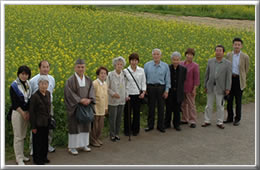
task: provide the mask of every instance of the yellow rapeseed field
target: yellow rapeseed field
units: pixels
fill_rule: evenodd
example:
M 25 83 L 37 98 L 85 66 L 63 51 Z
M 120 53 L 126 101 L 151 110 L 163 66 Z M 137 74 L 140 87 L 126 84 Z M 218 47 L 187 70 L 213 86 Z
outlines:
M 140 56 L 140 66 L 152 59 L 151 51 L 155 48 L 160 48 L 162 51 L 162 60 L 170 64 L 170 56 L 173 51 L 180 51 L 184 60 L 184 52 L 188 47 L 195 48 L 196 52 L 194 60 L 200 65 L 201 81 L 201 85 L 198 90 L 198 95 L 196 101 L 197 105 L 205 107 L 206 97 L 203 90 L 204 75 L 208 59 L 214 57 L 214 49 L 217 44 L 221 44 L 225 46 L 227 52 L 232 50 L 232 41 L 234 37 L 241 37 L 244 42 L 244 47 L 242 50 L 250 56 L 250 70 L 248 80 L 248 86 L 245 91 L 243 100 L 254 100 L 255 95 L 255 33 L 250 31 L 238 29 L 221 29 L 208 26 L 201 26 L 183 23 L 129 15 L 111 11 L 79 9 L 61 5 L 60 6 L 48 5 L 43 6 L 31 5 L 6 5 L 5 10 L 5 92 L 6 112 L 10 105 L 9 88 L 12 81 L 16 79 L 16 74 L 17 70 L 20 65 L 28 65 L 32 71 L 32 76 L 38 74 L 38 63 L 44 59 L 48 60 L 51 65 L 50 75 L 53 75 L 56 81 L 56 87 L 54 93 L 55 118 L 57 119 L 58 127 L 55 139 L 56 144 L 64 144 L 67 134 L 66 112 L 64 106 L 64 98 L 63 91 L 65 82 L 74 72 L 74 63 L 77 58 L 83 58 L 86 62 L 86 74 L 94 80 L 96 77 L 95 73 L 97 68 L 102 65 L 112 71 L 112 58 L 119 56 L 123 56 L 128 62 L 128 56 L 133 52 L 137 52 Z M 6 139 L 12 138 L 12 133 L 9 126 L 6 130 Z

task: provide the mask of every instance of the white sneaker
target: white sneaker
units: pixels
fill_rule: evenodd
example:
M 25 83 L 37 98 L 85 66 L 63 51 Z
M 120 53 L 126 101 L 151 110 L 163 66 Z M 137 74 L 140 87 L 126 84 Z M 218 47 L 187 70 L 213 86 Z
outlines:
M 55 148 L 50 145 L 49 144 L 48 151 L 51 152 L 55 152 Z
M 24 156 L 23 161 L 26 162 L 30 161 L 30 159 L 29 158 Z
M 92 149 L 87 146 L 86 145 L 83 149 L 83 151 L 88 152 L 92 151 L 90 150 Z
M 17 164 L 20 165 L 25 165 L 23 161 L 18 161 Z
M 78 151 L 74 148 L 70 148 L 72 149 L 69 149 L 69 152 L 73 155 L 78 155 Z
M 33 154 L 33 149 L 31 149 L 30 152 L 30 156 L 34 155 Z

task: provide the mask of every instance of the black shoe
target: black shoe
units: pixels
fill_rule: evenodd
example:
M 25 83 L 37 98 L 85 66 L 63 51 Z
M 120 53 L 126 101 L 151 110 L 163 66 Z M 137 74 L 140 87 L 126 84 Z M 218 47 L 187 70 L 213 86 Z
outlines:
M 34 164 L 39 165 L 44 165 L 46 164 L 42 161 L 34 161 L 33 160 Z
M 222 123 L 232 123 L 234 121 L 230 120 L 227 120 Z
M 238 121 L 236 121 L 232 124 L 235 126 L 239 126 L 240 122 Z
M 165 133 L 165 129 L 156 129 L 163 133 Z
M 188 124 L 188 122 L 182 121 L 179 123 L 184 124 Z
M 171 125 L 165 125 L 165 127 L 164 125 L 165 129 L 171 128 Z
M 50 160 L 48 159 L 46 159 L 42 162 L 46 163 L 50 163 Z
M 137 136 L 139 134 L 137 133 L 133 133 L 133 136 Z
M 116 138 L 113 136 L 110 138 L 112 142 L 116 142 Z
M 178 127 L 175 127 L 176 131 L 181 131 L 181 129 L 178 125 Z
M 120 140 L 120 137 L 116 135 L 115 138 L 116 140 Z
M 196 124 L 192 123 L 190 126 L 190 128 L 196 128 Z
M 150 127 L 146 128 L 145 129 L 146 132 L 153 130 L 153 128 L 148 128 Z

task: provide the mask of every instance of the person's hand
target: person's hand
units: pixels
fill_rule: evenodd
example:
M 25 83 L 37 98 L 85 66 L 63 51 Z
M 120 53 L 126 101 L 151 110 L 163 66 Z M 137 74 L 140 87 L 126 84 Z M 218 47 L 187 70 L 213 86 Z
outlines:
M 196 96 L 196 89 L 193 89 L 192 91 L 192 95 L 195 96 Z
M 84 104 L 89 105 L 91 103 L 91 99 L 86 99 L 86 103 Z
M 142 92 L 139 96 L 140 99 L 143 99 L 145 95 L 145 92 Z
M 29 113 L 24 111 L 22 111 L 21 114 L 24 120 L 27 120 L 25 121 L 29 120 Z
M 30 116 L 28 111 L 25 112 L 26 115 L 25 118 L 26 116 L 25 120 L 29 120 Z
M 120 98 L 119 94 L 116 93 L 111 97 L 116 98 Z
M 32 133 L 35 134 L 37 133 L 37 129 L 32 129 Z
M 166 99 L 168 98 L 168 92 L 164 92 L 163 94 L 163 98 Z
M 29 112 L 27 111 L 22 111 L 24 110 L 20 107 L 19 106 L 16 110 L 17 112 L 21 114 L 21 115 L 25 121 L 29 120 Z
M 85 104 L 87 99 L 86 98 L 82 98 L 80 101 L 80 103 L 84 105 Z
M 230 92 L 230 90 L 225 90 L 225 94 L 228 95 Z
M 108 115 L 108 109 L 105 109 L 105 115 Z
M 129 101 L 130 99 L 130 97 L 126 97 L 126 101 Z
M 91 100 L 87 98 L 83 98 L 80 100 L 80 104 L 81 103 L 86 106 L 90 104 L 91 102 Z

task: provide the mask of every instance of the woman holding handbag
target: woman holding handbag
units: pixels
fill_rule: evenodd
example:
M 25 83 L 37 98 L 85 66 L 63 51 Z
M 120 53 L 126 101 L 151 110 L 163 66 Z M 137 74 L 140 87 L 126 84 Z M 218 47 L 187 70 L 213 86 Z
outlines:
M 140 114 L 141 100 L 144 99 L 146 91 L 146 79 L 144 71 L 144 69 L 138 66 L 139 60 L 139 55 L 136 53 L 131 53 L 129 57 L 129 62 L 130 64 L 128 68 L 124 69 L 124 71 L 127 81 L 126 85 L 127 83 L 126 89 L 129 95 L 130 100 L 128 100 L 125 106 L 124 113 L 124 134 L 127 136 L 131 135 L 131 131 L 134 136 L 137 136 L 140 130 Z M 131 112 L 133 109 L 133 120 L 131 123 Z M 128 105 L 130 105 L 130 109 L 128 109 Z

